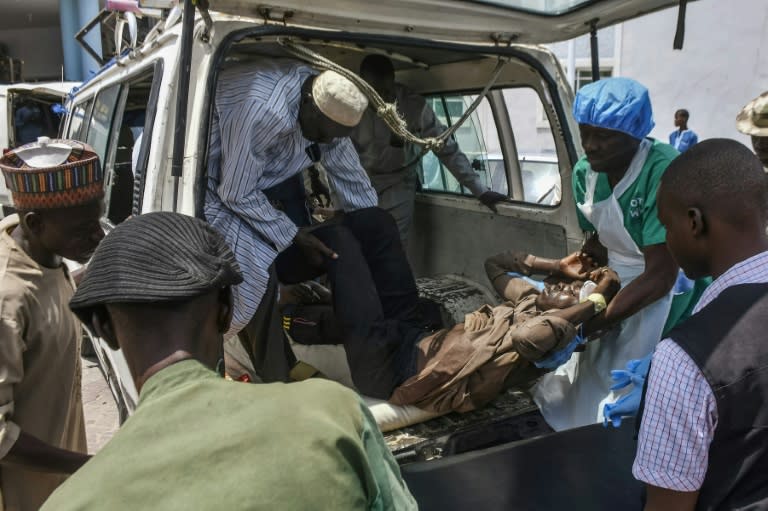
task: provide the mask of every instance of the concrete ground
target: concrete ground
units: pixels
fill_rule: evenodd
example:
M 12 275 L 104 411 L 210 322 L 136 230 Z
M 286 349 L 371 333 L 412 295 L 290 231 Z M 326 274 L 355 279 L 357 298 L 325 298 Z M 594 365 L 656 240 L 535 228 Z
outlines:
M 93 454 L 99 451 L 112 437 L 118 428 L 118 413 L 114 400 L 107 384 L 99 368 L 96 357 L 83 357 L 82 362 L 82 390 L 88 448 L 89 453 Z

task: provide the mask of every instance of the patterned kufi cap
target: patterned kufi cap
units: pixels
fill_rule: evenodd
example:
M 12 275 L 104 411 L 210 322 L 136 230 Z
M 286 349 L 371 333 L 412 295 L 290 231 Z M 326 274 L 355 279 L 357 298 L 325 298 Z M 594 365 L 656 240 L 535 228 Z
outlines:
M 74 140 L 52 139 L 42 137 L 36 142 L 24 145 L 7 152 L 0 159 L 0 169 L 4 175 L 7 188 L 11 191 L 15 208 L 21 210 L 49 209 L 70 207 L 82 205 L 104 197 L 103 173 L 98 156 L 90 146 Z

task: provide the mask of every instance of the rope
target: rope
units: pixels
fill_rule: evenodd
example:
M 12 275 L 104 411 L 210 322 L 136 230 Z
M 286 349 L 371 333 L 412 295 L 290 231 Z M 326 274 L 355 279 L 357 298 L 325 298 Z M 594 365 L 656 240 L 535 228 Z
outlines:
M 410 132 L 405 121 L 397 110 L 397 103 L 386 103 L 373 87 L 355 73 L 339 65 L 327 58 L 288 38 L 279 38 L 278 42 L 288 53 L 321 69 L 334 71 L 353 82 L 369 100 L 377 115 L 383 120 L 393 133 L 405 141 L 422 147 L 422 155 L 430 151 L 439 152 L 443 147 L 446 141 L 455 133 L 477 108 L 493 86 L 507 61 L 500 57 L 490 80 L 482 91 L 476 98 L 460 119 L 444 132 L 434 137 L 422 138 Z

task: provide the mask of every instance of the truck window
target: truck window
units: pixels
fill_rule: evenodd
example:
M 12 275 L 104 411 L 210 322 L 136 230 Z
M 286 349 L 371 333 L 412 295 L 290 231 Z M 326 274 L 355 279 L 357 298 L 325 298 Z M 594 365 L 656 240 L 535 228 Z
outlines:
M 453 136 L 461 151 L 465 154 L 485 185 L 496 192 L 508 195 L 509 186 L 500 148 L 500 143 L 492 111 L 488 100 L 484 98 L 478 107 Z M 426 191 L 444 192 L 471 195 L 470 191 L 460 184 L 446 167 L 439 160 L 435 154 L 430 152 L 425 155 L 422 161 L 422 172 L 421 177 L 422 189 Z M 458 121 L 476 98 L 474 95 L 447 94 L 430 96 L 426 99 L 442 124 L 449 127 Z
M 108 177 L 108 191 L 107 216 L 112 223 L 117 224 L 125 220 L 132 212 L 134 204 L 134 194 L 137 170 L 146 168 L 154 116 L 156 111 L 157 93 L 156 89 L 159 84 L 154 84 L 155 68 L 132 77 L 125 83 L 117 106 L 107 163 Z M 152 99 L 154 90 L 154 102 Z
M 87 133 L 88 122 L 86 122 L 87 117 L 93 102 L 89 100 L 77 104 L 73 106 L 69 119 L 69 126 L 65 134 L 66 138 L 77 140 L 84 141 Z
M 95 151 L 98 155 L 103 165 L 105 165 L 107 148 L 116 106 L 120 91 L 120 84 L 116 84 L 103 90 L 97 95 L 93 108 L 85 140 Z
M 524 202 L 548 206 L 559 205 L 561 198 L 561 181 L 554 137 L 547 113 L 538 93 L 531 87 L 517 87 L 503 90 L 503 96 L 514 136 L 522 178 Z

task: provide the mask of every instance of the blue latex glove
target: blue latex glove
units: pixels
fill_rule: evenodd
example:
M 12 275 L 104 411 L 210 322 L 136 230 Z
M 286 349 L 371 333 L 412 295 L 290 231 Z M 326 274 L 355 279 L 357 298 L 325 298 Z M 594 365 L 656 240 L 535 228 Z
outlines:
M 631 360 L 627 363 L 626 370 L 615 370 L 611 371 L 611 377 L 615 383 L 610 390 L 617 390 L 633 384 L 632 390 L 618 399 L 615 403 L 606 404 L 604 407 L 604 425 L 607 426 L 609 422 L 615 427 L 619 427 L 623 417 L 636 416 L 638 412 L 642 395 L 643 386 L 648 373 L 652 357 L 652 353 L 642 359 L 636 360 Z
M 60 117 L 67 113 L 66 109 L 63 105 L 59 104 L 54 104 L 50 107 L 52 112 Z
M 652 357 L 652 353 L 642 359 L 630 360 L 627 364 L 625 370 L 611 370 L 611 377 L 614 383 L 609 389 L 616 390 L 626 387 L 631 383 L 642 386 L 647 375 Z
M 514 272 L 508 272 L 507 275 L 511 277 L 523 279 L 527 283 L 531 285 L 539 291 L 543 290 L 545 286 L 544 282 L 536 280 L 521 274 Z
M 633 417 L 637 415 L 642 397 L 642 385 L 635 385 L 633 389 L 628 393 L 624 395 L 614 403 L 604 405 L 604 426 L 607 427 L 609 420 L 616 429 L 620 426 L 623 417 Z
M 684 294 L 693 290 L 695 283 L 696 282 L 688 278 L 682 270 L 679 270 L 676 282 L 673 288 L 673 294 L 676 295 Z
M 582 336 L 577 334 L 575 338 L 563 349 L 553 353 L 546 357 L 534 362 L 534 365 L 539 368 L 546 369 L 554 369 L 567 362 L 577 347 L 582 344 L 586 344 L 586 341 Z

